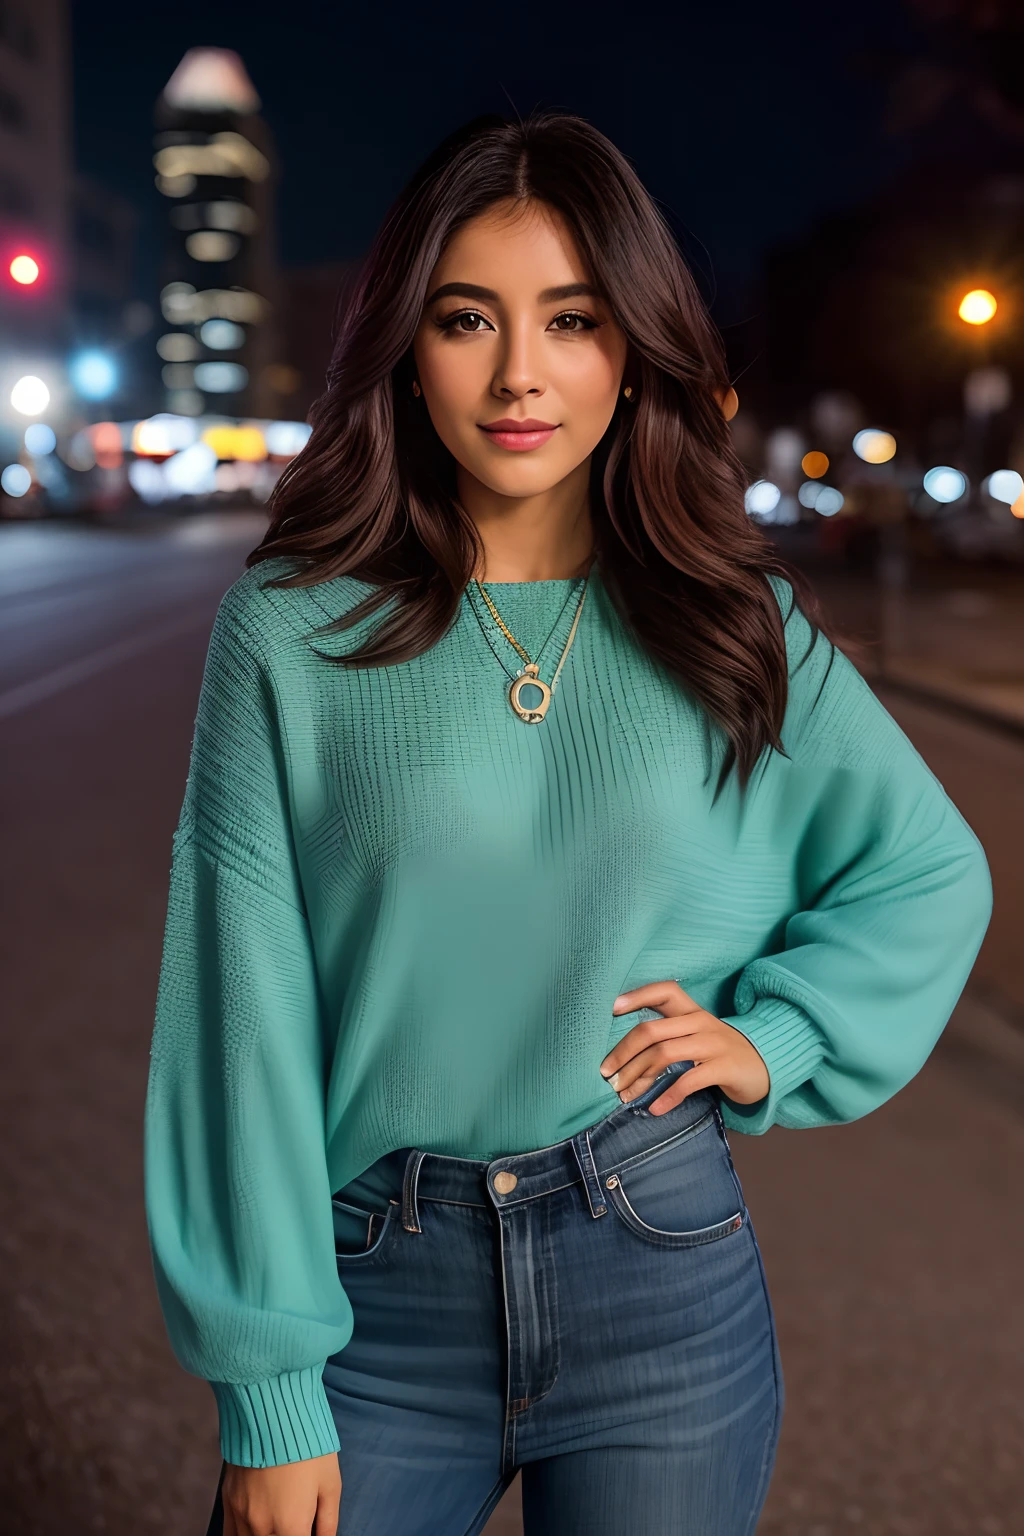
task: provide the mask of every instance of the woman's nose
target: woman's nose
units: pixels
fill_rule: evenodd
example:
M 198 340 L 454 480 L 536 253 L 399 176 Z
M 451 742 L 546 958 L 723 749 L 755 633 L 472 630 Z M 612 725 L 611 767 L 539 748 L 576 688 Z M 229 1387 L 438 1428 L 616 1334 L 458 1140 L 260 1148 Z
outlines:
M 523 327 L 509 335 L 492 383 L 492 392 L 502 398 L 521 398 L 531 394 L 542 394 L 545 387 L 536 343 Z

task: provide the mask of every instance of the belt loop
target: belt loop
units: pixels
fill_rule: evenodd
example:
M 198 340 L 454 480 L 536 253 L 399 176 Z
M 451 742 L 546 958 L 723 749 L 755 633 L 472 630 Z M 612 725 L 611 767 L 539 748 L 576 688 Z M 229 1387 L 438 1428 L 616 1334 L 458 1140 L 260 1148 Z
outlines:
M 407 1160 L 404 1174 L 402 1192 L 402 1225 L 405 1230 L 415 1233 L 421 1233 L 422 1229 L 419 1223 L 417 1192 L 419 1174 L 422 1163 L 426 1155 L 424 1151 L 412 1149 Z
M 603 1200 L 594 1162 L 588 1131 L 582 1131 L 572 1138 L 572 1145 L 582 1176 L 592 1217 L 596 1219 L 606 1214 L 607 1206 Z

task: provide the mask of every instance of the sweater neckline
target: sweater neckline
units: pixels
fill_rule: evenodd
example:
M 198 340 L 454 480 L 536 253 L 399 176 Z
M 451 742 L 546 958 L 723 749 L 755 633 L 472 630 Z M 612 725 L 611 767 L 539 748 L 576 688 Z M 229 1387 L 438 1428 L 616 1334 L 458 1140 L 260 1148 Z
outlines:
M 484 590 L 492 599 L 501 617 L 533 660 L 543 666 L 553 653 L 557 657 L 566 639 L 577 609 L 577 603 L 584 590 L 584 576 L 576 577 L 482 583 Z M 472 577 L 464 590 L 463 601 L 482 632 L 481 641 L 494 654 L 507 653 L 509 662 L 521 662 L 484 601 Z M 595 587 L 596 565 L 591 565 L 589 586 Z

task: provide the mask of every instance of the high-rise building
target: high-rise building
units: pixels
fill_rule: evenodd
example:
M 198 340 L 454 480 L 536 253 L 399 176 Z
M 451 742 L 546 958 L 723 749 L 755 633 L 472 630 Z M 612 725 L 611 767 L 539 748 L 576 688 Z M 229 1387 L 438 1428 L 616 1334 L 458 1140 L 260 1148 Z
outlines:
M 160 296 L 163 325 L 155 343 L 162 362 L 166 409 L 177 414 L 274 415 L 278 409 L 274 357 L 274 302 L 276 295 L 273 217 L 274 151 L 269 131 L 259 116 L 260 100 L 237 53 L 226 49 L 194 48 L 186 53 L 157 101 L 154 163 L 158 190 L 167 198 L 168 230 Z

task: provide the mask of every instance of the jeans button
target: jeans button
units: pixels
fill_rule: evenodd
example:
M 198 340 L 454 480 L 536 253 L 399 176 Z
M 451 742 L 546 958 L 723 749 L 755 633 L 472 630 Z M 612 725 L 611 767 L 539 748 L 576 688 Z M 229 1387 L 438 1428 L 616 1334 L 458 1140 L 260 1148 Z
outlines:
M 510 1193 L 517 1187 L 518 1179 L 516 1175 L 508 1171 L 502 1170 L 495 1174 L 493 1180 L 494 1189 L 502 1196 Z

